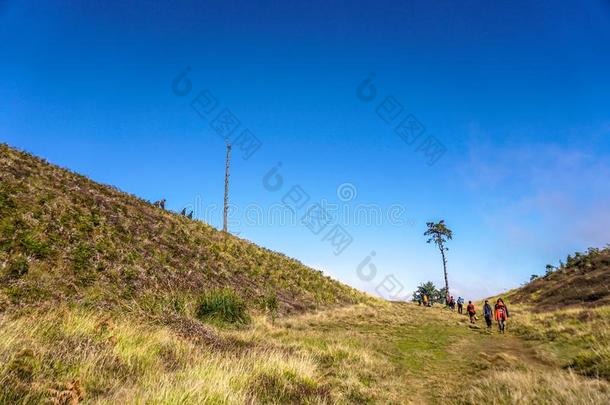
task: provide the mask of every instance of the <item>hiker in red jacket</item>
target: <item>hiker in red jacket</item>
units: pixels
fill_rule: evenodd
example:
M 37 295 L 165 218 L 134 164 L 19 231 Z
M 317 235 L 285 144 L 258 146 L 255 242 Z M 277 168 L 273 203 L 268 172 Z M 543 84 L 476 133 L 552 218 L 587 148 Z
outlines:
M 506 321 L 509 317 L 509 314 L 507 306 L 501 298 L 498 298 L 497 303 L 496 301 L 494 315 L 495 319 L 498 323 L 500 333 L 504 334 Z
M 470 322 L 473 323 L 475 323 L 476 317 L 476 312 L 474 304 L 472 302 L 470 300 L 467 306 L 467 312 L 470 318 Z

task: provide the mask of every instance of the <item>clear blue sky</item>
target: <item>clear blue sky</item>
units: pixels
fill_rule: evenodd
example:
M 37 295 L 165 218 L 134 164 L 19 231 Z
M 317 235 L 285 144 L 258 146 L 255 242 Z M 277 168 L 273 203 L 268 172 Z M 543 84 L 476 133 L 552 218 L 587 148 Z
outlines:
M 355 1 L 293 2 L 132 2 L 128 5 L 107 5 L 103 2 L 35 2 L 0 0 L 0 140 L 101 181 L 150 200 L 166 197 L 172 210 L 195 204 L 197 216 L 220 228 L 220 210 L 208 215 L 204 208 L 222 204 L 225 143 L 209 124 L 219 110 L 229 108 L 242 124 L 237 130 L 249 129 L 263 144 L 248 160 L 234 152 L 231 200 L 237 211 L 231 229 L 242 237 L 294 257 L 356 287 L 372 292 L 392 274 L 405 289 L 390 288 L 392 294 L 405 295 L 423 280 L 443 281 L 438 250 L 424 242 L 425 222 L 444 218 L 455 234 L 448 253 L 452 292 L 475 298 L 516 286 L 573 251 L 610 243 L 610 5 L 609 1 L 456 1 L 364 2 Z M 345 212 L 369 205 L 386 212 L 403 209 L 400 223 L 361 224 L 339 214 L 316 236 L 303 224 L 283 224 L 265 217 L 249 224 L 243 217 L 281 204 L 283 195 L 297 183 L 311 198 L 304 207 L 295 209 L 300 218 L 317 201 L 324 200 Z M 409 145 L 394 132 L 397 123 L 411 113 L 425 126 L 425 134 Z M 207 88 L 219 102 L 208 118 L 201 118 L 190 106 L 192 99 Z M 325 237 L 329 229 L 339 223 L 354 240 L 339 256 Z M 447 151 L 431 166 L 418 144 L 432 134 Z M 283 186 L 278 192 L 263 186 L 263 177 L 280 161 Z M 177 96 L 172 89 L 173 79 L 187 67 L 192 88 L 186 96 Z M 357 96 L 357 87 L 374 72 L 375 98 L 367 103 Z M 343 202 L 337 194 L 337 186 L 348 182 L 358 191 Z M 382 103 L 390 96 L 402 105 L 402 112 Z M 377 113 L 379 104 L 389 120 L 387 124 Z

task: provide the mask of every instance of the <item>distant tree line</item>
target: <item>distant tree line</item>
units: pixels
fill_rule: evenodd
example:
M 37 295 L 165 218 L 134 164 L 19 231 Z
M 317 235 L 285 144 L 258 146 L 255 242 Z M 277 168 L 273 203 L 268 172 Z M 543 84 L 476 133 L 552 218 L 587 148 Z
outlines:
M 564 272 L 570 269 L 575 269 L 585 272 L 593 269 L 600 264 L 610 265 L 610 245 L 605 246 L 607 247 L 601 249 L 597 248 L 588 248 L 585 253 L 577 252 L 568 255 L 565 262 L 560 259 L 559 266 L 554 266 L 548 263 L 545 267 L 545 274 L 541 277 L 545 278 L 556 272 Z M 530 277 L 530 281 L 536 280 L 542 276 L 533 273 Z

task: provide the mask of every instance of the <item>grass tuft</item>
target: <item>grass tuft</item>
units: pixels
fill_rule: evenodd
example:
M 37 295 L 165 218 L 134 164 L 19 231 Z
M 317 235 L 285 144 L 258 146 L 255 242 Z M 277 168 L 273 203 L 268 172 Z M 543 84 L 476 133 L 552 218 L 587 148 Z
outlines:
M 584 350 L 578 353 L 569 364 L 569 367 L 574 369 L 585 376 L 610 379 L 610 348 L 606 345 L 605 347 L 595 348 L 591 350 Z
M 315 404 L 326 403 L 330 400 L 328 390 L 321 386 L 311 379 L 304 376 L 300 376 L 290 370 L 279 371 L 275 370 L 266 370 L 253 377 L 249 385 L 249 395 L 259 403 L 272 404 Z
M 482 379 L 474 381 L 467 389 L 461 391 L 461 395 L 455 403 L 466 404 L 492 403 L 500 405 L 509 405 L 521 403 L 538 404 L 569 404 L 582 405 L 607 403 L 610 398 L 610 386 L 605 382 L 598 380 L 587 380 L 579 377 L 572 373 L 558 372 L 549 372 L 543 373 L 531 371 L 501 371 L 495 372 Z
M 196 314 L 199 319 L 203 321 L 210 321 L 214 323 L 239 324 L 248 324 L 251 320 L 248 312 L 246 303 L 234 290 L 227 288 L 215 289 L 204 294 L 200 299 Z

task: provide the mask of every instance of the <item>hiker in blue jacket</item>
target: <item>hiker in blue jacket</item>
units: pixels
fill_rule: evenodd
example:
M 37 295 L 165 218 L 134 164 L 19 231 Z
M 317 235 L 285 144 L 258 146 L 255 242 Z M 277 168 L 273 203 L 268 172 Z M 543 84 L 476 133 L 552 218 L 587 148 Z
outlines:
M 493 311 L 491 306 L 488 301 L 486 299 L 483 308 L 483 312 L 486 323 L 488 329 L 491 329 L 492 325 L 493 317 Z
M 462 297 L 458 297 L 457 303 L 458 307 L 458 313 L 461 314 L 463 313 L 463 309 L 464 299 Z

